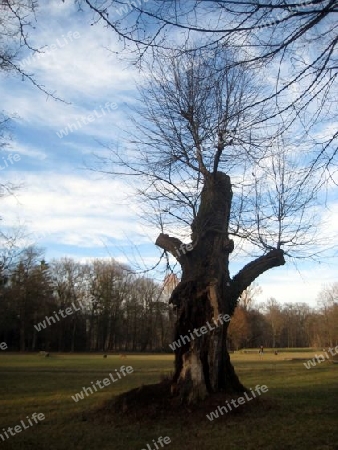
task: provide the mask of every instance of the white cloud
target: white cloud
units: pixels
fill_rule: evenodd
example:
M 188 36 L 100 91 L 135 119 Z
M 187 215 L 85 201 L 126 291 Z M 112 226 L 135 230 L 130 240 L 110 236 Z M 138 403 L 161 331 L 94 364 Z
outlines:
M 15 226 L 18 221 L 18 217 L 25 222 L 27 231 L 35 236 L 41 236 L 51 242 L 55 240 L 61 245 L 75 245 L 82 248 L 89 247 L 102 246 L 104 241 L 111 238 L 121 240 L 144 235 L 144 231 L 138 223 L 136 217 L 138 206 L 130 201 L 130 188 L 120 181 L 103 179 L 97 180 L 87 172 L 87 177 L 80 175 L 59 175 L 55 173 L 44 172 L 39 174 L 24 173 L 24 187 L 16 197 L 7 197 L 2 200 L 3 222 L 8 226 Z
M 21 157 L 23 154 L 23 156 L 40 160 L 44 160 L 48 157 L 47 153 L 41 150 L 36 149 L 34 146 L 20 143 L 21 142 L 15 142 L 10 144 L 9 149 L 13 152 L 18 153 Z
M 304 302 L 313 307 L 317 305 L 317 296 L 324 284 L 330 284 L 337 281 L 337 273 L 335 267 L 331 264 L 314 265 L 313 267 L 304 269 L 300 263 L 298 271 L 292 264 L 284 268 L 277 268 L 266 273 L 257 279 L 258 284 L 262 287 L 262 293 L 259 297 L 259 301 L 264 301 L 268 298 L 273 297 L 278 301 L 282 303 L 289 303 Z
M 26 79 L 17 77 L 10 80 L 1 75 L 5 82 L 0 85 L 0 94 L 2 101 L 2 108 L 12 115 L 16 114 L 22 122 L 18 123 L 30 127 L 50 127 L 55 131 L 79 120 L 97 109 L 98 111 L 108 102 L 117 104 L 118 108 L 92 123 L 82 127 L 81 134 L 106 137 L 111 133 L 108 126 L 122 120 L 124 104 L 135 102 L 135 80 L 137 76 L 136 69 L 118 57 L 122 47 L 111 31 L 97 25 L 91 27 L 88 15 L 78 13 L 75 7 L 71 8 L 58 1 L 52 1 L 40 8 L 37 28 L 31 31 L 31 36 L 36 47 L 44 53 L 26 54 L 22 55 L 22 61 L 26 60 L 25 70 L 45 89 L 69 104 L 54 100 L 38 90 Z M 60 22 L 59 17 L 67 19 Z

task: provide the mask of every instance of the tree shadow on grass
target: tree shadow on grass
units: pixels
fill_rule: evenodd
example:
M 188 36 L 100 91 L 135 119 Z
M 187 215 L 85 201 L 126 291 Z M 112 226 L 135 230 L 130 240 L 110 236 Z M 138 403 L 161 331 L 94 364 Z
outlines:
M 205 400 L 201 401 L 197 404 L 189 405 L 182 404 L 179 397 L 171 395 L 170 389 L 171 383 L 166 380 L 156 384 L 144 385 L 121 394 L 111 400 L 105 402 L 99 409 L 92 413 L 93 420 L 97 421 L 112 422 L 116 423 L 116 418 L 126 418 L 129 422 L 136 419 L 137 423 L 161 420 L 179 420 L 187 423 L 191 421 L 196 425 L 196 420 L 207 421 L 206 415 L 213 411 L 217 410 L 217 406 L 222 406 L 234 399 L 236 400 L 239 396 L 238 394 L 231 395 L 221 392 L 209 395 Z M 247 402 L 242 405 L 238 405 L 238 407 L 214 420 L 226 420 L 227 417 L 234 417 L 239 415 L 248 414 L 253 410 L 258 414 L 265 415 L 271 410 L 276 408 L 276 402 L 266 396 L 254 398 L 254 401 Z

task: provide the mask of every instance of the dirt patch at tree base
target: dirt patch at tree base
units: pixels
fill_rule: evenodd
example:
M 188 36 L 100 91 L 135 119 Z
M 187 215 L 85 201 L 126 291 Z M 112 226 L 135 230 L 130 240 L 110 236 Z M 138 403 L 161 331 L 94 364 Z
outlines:
M 134 420 L 140 423 L 163 419 L 178 420 L 187 423 L 191 420 L 196 424 L 196 420 L 200 419 L 205 422 L 207 420 L 206 415 L 216 410 L 218 406 L 224 406 L 232 400 L 235 400 L 242 395 L 231 395 L 221 392 L 209 395 L 205 400 L 193 405 L 186 405 L 182 404 L 178 396 L 172 396 L 170 392 L 170 382 L 161 382 L 156 384 L 146 385 L 133 389 L 118 396 L 104 403 L 102 407 L 91 414 L 94 421 L 116 423 L 117 416 L 120 420 L 124 418 L 129 422 Z M 257 408 L 263 415 L 272 409 L 276 409 L 276 402 L 269 398 L 267 398 L 263 395 L 241 405 L 232 408 L 232 411 L 220 416 L 218 420 L 222 420 L 226 417 L 241 415 L 249 413 L 253 410 L 257 413 Z

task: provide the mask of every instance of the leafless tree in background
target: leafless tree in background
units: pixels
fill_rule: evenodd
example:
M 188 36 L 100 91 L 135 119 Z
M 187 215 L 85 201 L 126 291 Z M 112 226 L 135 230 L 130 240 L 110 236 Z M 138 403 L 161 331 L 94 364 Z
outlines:
M 0 340 L 7 342 L 10 350 L 84 351 L 124 352 L 133 351 L 170 351 L 175 312 L 169 307 L 165 292 L 151 279 L 138 276 L 112 260 L 97 260 L 83 265 L 69 258 L 63 258 L 46 263 L 42 252 L 36 247 L 25 248 L 8 270 L 6 280 L 1 280 L 0 291 Z M 227 335 L 229 349 L 269 347 L 285 348 L 315 347 L 321 349 L 325 347 L 334 347 L 338 344 L 337 323 L 337 287 L 335 283 L 320 291 L 318 299 L 318 309 L 311 308 L 305 303 L 280 303 L 270 298 L 257 309 L 253 306 L 245 309 L 240 301 L 232 318 Z M 177 285 L 176 277 L 170 276 L 167 281 L 173 286 Z M 72 313 L 69 317 L 61 317 L 63 313 L 68 307 Z
M 324 338 L 325 345 L 332 347 L 336 346 L 338 342 L 338 284 L 337 282 L 325 287 L 321 291 L 318 296 L 318 302 L 323 319 L 319 327 L 326 338 Z
M 34 47 L 31 43 L 29 36 L 29 32 L 35 27 L 36 17 L 39 2 L 36 0 L 1 0 L 0 5 L 0 72 L 11 73 L 19 76 L 30 81 L 37 88 L 48 95 L 57 98 L 34 79 L 34 76 L 21 65 L 20 62 L 24 52 L 28 51 L 34 53 L 44 52 L 42 50 Z
M 35 86 L 39 90 L 55 99 L 59 100 L 56 96 L 35 80 L 34 75 L 21 66 L 20 61 L 24 52 L 29 51 L 34 53 L 42 51 L 33 47 L 29 38 L 29 31 L 33 29 L 38 7 L 38 0 L 0 0 L 0 74 L 9 74 L 19 76 L 24 80 L 27 80 Z M 0 231 L 0 279 L 6 278 L 6 274 L 4 271 L 8 270 L 10 263 L 16 259 L 21 251 L 19 241 L 23 238 L 24 232 L 22 228 L 11 232 Z M 9 145 L 11 137 L 10 132 L 10 125 L 13 118 L 10 112 L 0 110 L 0 149 L 4 149 Z M 0 198 L 4 196 L 13 194 L 21 187 L 17 184 L 15 185 L 5 180 L 1 180 L 0 187 Z
M 229 45 L 236 49 L 237 63 L 244 63 L 256 66 L 265 74 L 266 85 L 260 96 L 252 103 L 247 103 L 246 108 L 254 108 L 258 102 L 268 108 L 267 122 L 278 120 L 281 133 L 297 125 L 300 140 L 307 140 L 309 148 L 308 172 L 330 168 L 328 175 L 331 179 L 335 171 L 338 131 L 332 125 L 337 119 L 337 54 L 338 0 L 305 0 L 299 1 L 285 0 L 218 0 L 186 1 L 174 0 L 164 1 L 156 0 L 149 2 L 122 0 L 77 0 L 78 4 L 91 10 L 93 14 L 93 20 L 102 23 L 123 39 L 129 49 L 136 49 L 137 55 L 142 57 L 147 51 L 153 51 L 155 56 L 164 49 L 176 49 L 180 54 L 183 41 L 191 48 L 208 48 L 212 51 L 217 48 Z

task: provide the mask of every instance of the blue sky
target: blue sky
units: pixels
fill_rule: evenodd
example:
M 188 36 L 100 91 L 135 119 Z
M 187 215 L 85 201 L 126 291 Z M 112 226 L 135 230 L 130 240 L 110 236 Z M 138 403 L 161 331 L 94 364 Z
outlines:
M 117 177 L 105 177 L 86 168 L 94 165 L 94 154 L 107 155 L 107 150 L 101 143 L 120 140 L 119 127 L 128 129 L 128 108 L 133 106 L 136 96 L 136 83 L 142 82 L 139 73 L 127 61 L 127 55 L 121 53 L 122 46 L 112 32 L 99 26 L 91 26 L 91 17 L 85 13 L 78 13 L 73 3 L 51 0 L 40 7 L 36 29 L 31 31 L 31 39 L 36 47 L 46 46 L 44 55 L 31 57 L 28 52 L 22 55 L 25 71 L 34 74 L 35 80 L 64 101 L 55 101 L 18 76 L 1 74 L 0 95 L 3 110 L 14 117 L 12 124 L 12 140 L 9 147 L 1 155 L 0 162 L 6 159 L 8 166 L 2 169 L 3 180 L 23 185 L 16 196 L 2 199 L 2 225 L 8 227 L 24 226 L 29 236 L 27 240 L 45 248 L 47 260 L 54 257 L 69 256 L 83 261 L 90 258 L 111 256 L 121 261 L 149 267 L 156 263 L 161 252 L 154 244 L 159 231 L 142 221 L 142 209 L 134 195 L 132 186 Z M 337 258 L 332 258 L 319 264 L 299 261 L 296 269 L 293 263 L 266 273 L 257 280 L 264 291 L 258 300 L 262 301 L 271 296 L 282 302 L 304 301 L 315 306 L 317 294 L 323 285 L 337 280 L 336 272 Z M 332 202 L 330 209 L 322 212 L 325 223 L 324 228 L 338 232 L 338 203 Z M 232 263 L 233 273 L 250 260 L 241 259 Z M 9 154 L 21 156 L 18 161 L 9 162 Z M 59 138 L 61 130 L 68 130 L 68 135 Z M 337 192 L 333 188 L 331 194 L 337 199 Z M 162 275 L 157 273 L 159 281 Z

